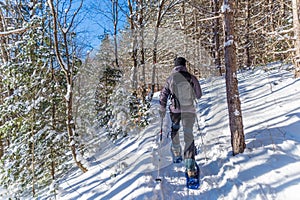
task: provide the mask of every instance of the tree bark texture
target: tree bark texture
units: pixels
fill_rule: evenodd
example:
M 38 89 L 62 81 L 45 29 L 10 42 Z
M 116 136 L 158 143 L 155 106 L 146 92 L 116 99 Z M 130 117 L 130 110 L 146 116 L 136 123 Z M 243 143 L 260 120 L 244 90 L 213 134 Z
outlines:
M 4 154 L 4 147 L 2 139 L 0 139 L 0 160 Z
M 130 26 L 132 39 L 132 55 L 131 55 L 133 63 L 132 77 L 131 84 L 131 88 L 133 92 L 133 93 L 137 91 L 138 86 L 137 73 L 138 73 L 137 69 L 138 65 L 137 58 L 138 51 L 137 50 L 137 44 L 138 40 L 137 35 L 137 31 L 136 22 L 137 24 L 136 18 L 136 14 L 133 12 L 135 12 L 133 9 L 133 4 L 136 2 L 131 2 L 131 0 L 128 0 L 128 4 L 130 16 L 129 18 L 130 22 Z
M 216 18 L 212 20 L 214 20 L 212 29 L 213 33 L 213 55 L 215 67 L 219 70 L 219 75 L 222 76 L 221 62 L 220 51 L 220 34 L 219 30 L 220 24 L 220 19 L 218 18 Z M 217 17 L 219 14 L 219 2 L 218 0 L 214 0 L 212 3 L 212 12 L 213 12 L 215 17 Z
M 114 32 L 113 36 L 114 40 L 114 47 L 115 63 L 116 67 L 119 68 L 118 53 L 118 45 L 117 38 L 118 18 L 118 0 L 113 0 L 112 3 L 112 12 L 113 16 Z
M 250 68 L 252 63 L 250 55 L 250 42 L 251 44 L 250 35 L 250 28 L 251 24 L 250 22 L 251 18 L 250 9 L 251 7 L 250 0 L 247 0 L 246 5 L 246 24 L 245 31 L 246 29 L 245 36 L 245 51 L 244 49 L 245 55 L 245 66 L 246 68 Z
M 143 0 L 139 0 L 138 3 L 140 8 L 141 8 L 138 15 L 139 34 L 140 56 L 140 66 L 142 69 L 141 75 L 142 89 L 142 98 L 144 103 L 146 102 L 147 90 L 146 81 L 145 62 L 145 58 L 144 39 L 144 4 Z
M 227 100 L 229 115 L 229 121 L 231 136 L 231 140 L 233 155 L 235 155 L 243 152 L 246 146 L 244 137 L 242 117 L 241 107 L 241 103 L 239 98 L 238 83 L 236 72 L 237 67 L 236 49 L 234 41 L 234 10 L 235 8 L 234 1 L 230 0 L 224 0 L 222 10 L 224 13 L 224 34 L 225 38 L 224 50 L 226 73 L 226 84 Z
M 0 54 L 2 58 L 2 63 L 5 64 L 8 62 L 9 56 L 8 56 L 6 40 L 4 37 L 0 37 Z M 4 32 L 5 30 L 5 28 L 4 23 L 5 23 L 3 14 L 1 8 L 0 11 L 0 32 Z M 4 147 L 5 149 L 4 141 L 4 137 L 0 135 L 0 160 L 4 154 Z M 0 80 L 0 85 L 1 89 L 4 87 L 2 83 L 2 77 Z M 1 95 L 0 104 L 2 104 L 2 100 L 4 99 L 4 96 Z M 8 89 L 9 91 L 9 88 Z
M 4 37 L 0 37 L 0 46 L 2 61 L 5 65 L 7 63 L 9 58 L 7 50 L 7 45 L 6 38 Z M 0 32 L 6 32 L 5 27 L 4 23 L 5 23 L 4 17 L 1 8 L 0 10 Z
M 295 78 L 299 78 L 300 76 L 300 29 L 299 14 L 298 10 L 300 5 L 299 2 L 299 0 L 292 0 L 293 16 L 293 26 L 294 30 L 295 46 L 295 56 L 294 60 L 295 70 Z
M 158 43 L 159 28 L 161 23 L 162 17 L 163 8 L 165 4 L 166 0 L 162 0 L 159 2 L 156 19 L 154 32 L 153 49 L 152 67 L 152 71 L 151 92 L 151 100 L 155 90 L 155 81 L 156 73 L 157 57 L 157 53 L 158 47 L 157 49 L 158 44 L 157 41 Z

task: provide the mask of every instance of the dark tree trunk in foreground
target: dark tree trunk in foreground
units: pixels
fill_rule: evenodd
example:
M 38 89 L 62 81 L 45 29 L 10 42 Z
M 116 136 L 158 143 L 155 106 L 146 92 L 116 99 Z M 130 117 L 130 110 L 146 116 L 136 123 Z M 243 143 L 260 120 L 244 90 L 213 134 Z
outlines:
M 236 71 L 237 67 L 236 62 L 236 49 L 234 39 L 234 10 L 235 8 L 234 1 L 230 0 L 224 0 L 222 10 L 224 14 L 224 30 L 225 42 L 224 47 L 225 51 L 224 54 L 225 58 L 226 76 L 226 84 L 227 100 L 229 115 L 229 122 L 231 134 L 231 140 L 233 155 L 235 155 L 243 152 L 246 146 L 245 141 L 243 129 L 242 115 L 241 108 L 241 103 L 239 97 L 238 87 L 238 83 Z

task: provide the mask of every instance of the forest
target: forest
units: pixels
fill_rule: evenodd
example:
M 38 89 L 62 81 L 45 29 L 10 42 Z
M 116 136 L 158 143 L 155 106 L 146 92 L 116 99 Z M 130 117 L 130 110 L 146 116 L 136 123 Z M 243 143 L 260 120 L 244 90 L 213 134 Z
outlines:
M 38 197 L 40 193 L 50 188 L 54 195 L 57 189 L 57 181 L 65 174 L 77 166 L 84 173 L 89 170 L 87 155 L 95 150 L 96 144 L 104 140 L 114 140 L 136 134 L 149 125 L 158 115 L 149 110 L 154 93 L 160 91 L 173 66 L 174 59 L 180 55 L 188 60 L 188 69 L 200 79 L 223 76 L 226 81 L 228 112 L 232 141 L 233 155 L 242 153 L 245 148 L 242 114 L 236 116 L 236 112 L 242 113 L 236 73 L 249 70 L 276 62 L 293 65 L 292 72 L 295 78 L 300 78 L 300 4 L 299 0 L 154 0 L 103 0 L 99 1 L 69 0 L 0 0 L 0 160 L 0 171 L 1 187 L 13 190 L 17 198 L 27 196 Z M 100 33 L 101 41 L 97 47 L 90 50 L 90 43 L 80 26 L 86 17 L 92 18 L 101 25 L 102 20 L 106 21 L 105 33 Z

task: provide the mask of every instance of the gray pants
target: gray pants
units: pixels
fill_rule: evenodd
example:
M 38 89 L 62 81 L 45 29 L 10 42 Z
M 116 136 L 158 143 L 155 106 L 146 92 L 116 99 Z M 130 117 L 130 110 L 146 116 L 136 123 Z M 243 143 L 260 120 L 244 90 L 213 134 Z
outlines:
M 193 130 L 193 126 L 195 121 L 195 117 L 196 117 L 195 113 L 170 113 L 170 115 L 172 123 L 171 130 L 172 146 L 175 147 L 179 147 L 180 145 L 179 131 L 180 127 L 180 122 L 182 123 L 184 135 L 184 140 L 185 144 L 184 151 L 184 159 L 195 159 L 195 148 Z

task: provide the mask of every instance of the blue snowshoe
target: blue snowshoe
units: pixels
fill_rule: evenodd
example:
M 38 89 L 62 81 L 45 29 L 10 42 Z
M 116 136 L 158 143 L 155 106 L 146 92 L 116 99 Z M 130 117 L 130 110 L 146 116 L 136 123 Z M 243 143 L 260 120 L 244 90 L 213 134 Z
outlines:
M 196 169 L 192 171 L 187 169 L 185 173 L 186 179 L 186 184 L 187 188 L 192 189 L 198 189 L 200 185 L 200 170 L 198 165 L 195 161 L 195 167 Z

